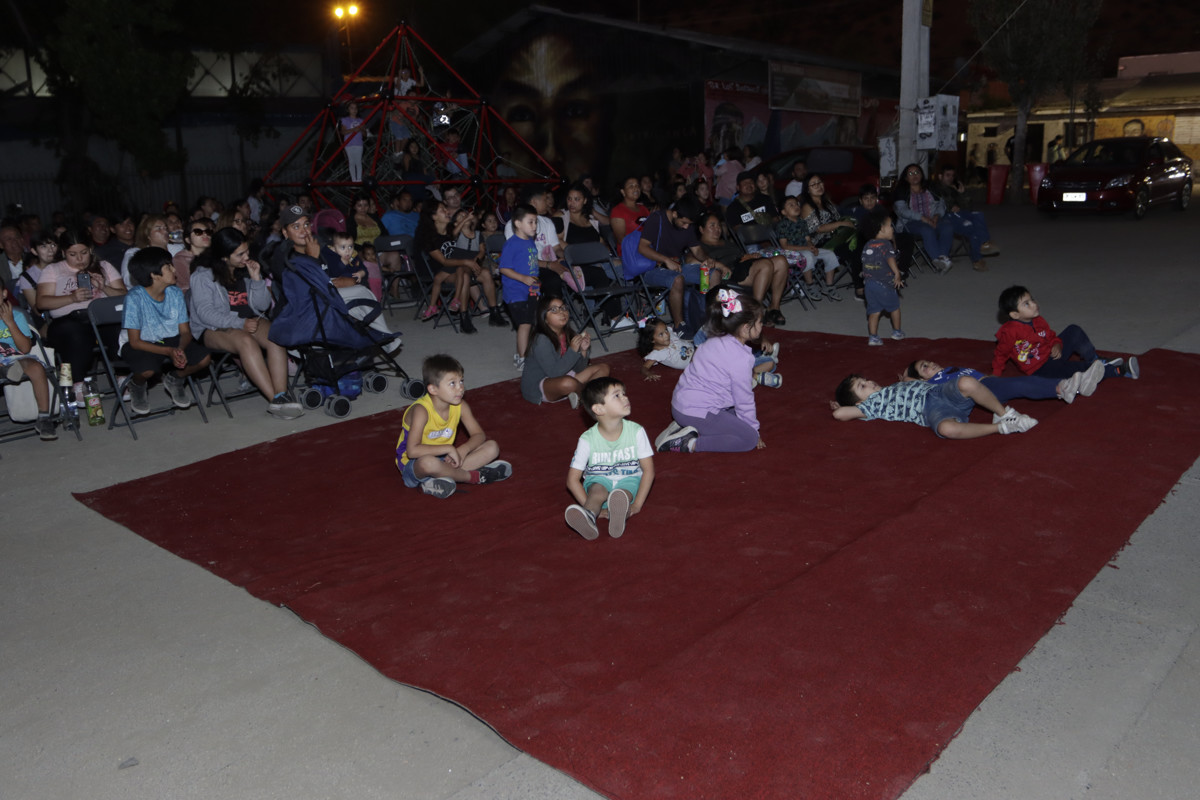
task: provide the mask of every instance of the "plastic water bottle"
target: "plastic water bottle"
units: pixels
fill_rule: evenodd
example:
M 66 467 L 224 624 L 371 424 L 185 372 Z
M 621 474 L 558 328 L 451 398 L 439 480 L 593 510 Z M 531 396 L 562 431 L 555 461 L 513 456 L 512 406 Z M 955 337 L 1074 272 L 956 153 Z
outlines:
M 93 427 L 103 425 L 105 421 L 102 402 L 99 394 L 94 390 L 91 377 L 85 379 L 85 394 L 84 396 L 87 414 L 88 424 Z

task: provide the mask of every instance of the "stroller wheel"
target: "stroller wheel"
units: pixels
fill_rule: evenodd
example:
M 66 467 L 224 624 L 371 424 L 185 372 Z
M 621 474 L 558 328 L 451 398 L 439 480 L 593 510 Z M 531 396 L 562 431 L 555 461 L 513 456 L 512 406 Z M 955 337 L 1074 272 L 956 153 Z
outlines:
M 402 389 L 403 394 L 412 399 L 418 399 L 426 393 L 425 386 L 421 380 L 415 379 L 409 379 L 403 384 Z
M 324 397 L 320 390 L 315 388 L 310 387 L 302 392 L 299 399 L 302 406 L 307 410 L 313 410 L 321 406 L 324 401 Z
M 386 376 L 376 372 L 367 372 L 363 377 L 363 390 L 370 393 L 381 393 L 385 392 L 388 386 L 388 380 Z
M 337 418 L 345 418 L 350 414 L 351 408 L 351 403 L 349 399 L 341 395 L 333 395 L 325 400 L 325 413 L 330 416 Z

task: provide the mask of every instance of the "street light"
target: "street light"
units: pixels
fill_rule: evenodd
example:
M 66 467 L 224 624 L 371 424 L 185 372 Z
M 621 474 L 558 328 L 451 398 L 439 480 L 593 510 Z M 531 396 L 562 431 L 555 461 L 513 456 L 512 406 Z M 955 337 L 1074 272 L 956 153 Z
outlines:
M 346 34 L 349 68 L 353 69 L 354 63 L 351 40 L 350 23 L 353 18 L 359 13 L 359 7 L 355 4 L 351 4 L 346 6 L 338 6 L 334 8 L 334 15 L 339 21 L 344 20 Z

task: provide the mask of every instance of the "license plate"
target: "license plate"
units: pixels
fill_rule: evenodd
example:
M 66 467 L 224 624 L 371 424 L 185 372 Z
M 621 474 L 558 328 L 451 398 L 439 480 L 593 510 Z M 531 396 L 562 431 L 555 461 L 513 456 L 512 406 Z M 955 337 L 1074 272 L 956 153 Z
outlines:
M 1064 202 L 1086 202 L 1086 193 L 1080 192 L 1064 192 L 1062 198 Z

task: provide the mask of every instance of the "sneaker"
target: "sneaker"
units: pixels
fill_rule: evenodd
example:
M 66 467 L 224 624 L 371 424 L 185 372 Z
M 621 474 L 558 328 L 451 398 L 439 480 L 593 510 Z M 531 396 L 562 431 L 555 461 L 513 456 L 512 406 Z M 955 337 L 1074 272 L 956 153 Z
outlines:
M 1097 386 L 1103 379 L 1105 375 L 1105 365 L 1103 361 L 1097 360 L 1091 364 L 1087 370 L 1075 374 L 1079 377 L 1078 394 L 1087 397 L 1091 396 L 1096 390 Z
M 1038 422 L 1036 419 L 1022 414 L 1017 414 L 1015 418 L 1006 418 L 999 423 L 999 433 L 1005 435 L 1013 433 L 1021 433 L 1026 432 L 1036 426 Z
M 1105 366 L 1120 366 L 1124 364 L 1124 358 L 1120 357 L 1117 357 L 1112 359 L 1105 361 Z
M 489 313 L 488 324 L 493 327 L 507 327 L 508 323 L 497 308 L 492 308 Z
M 424 493 L 439 498 L 445 498 L 454 494 L 457 488 L 457 484 L 452 480 L 448 478 L 438 477 L 424 479 L 420 482 L 420 487 Z
M 766 386 L 770 388 L 779 388 L 782 384 L 782 375 L 774 372 L 767 372 L 765 373 L 757 373 L 755 376 L 755 383 L 759 385 Z
M 1122 376 L 1136 380 L 1140 377 L 1140 367 L 1136 356 L 1130 356 L 1121 370 Z
M 1056 387 L 1058 397 L 1066 403 L 1071 404 L 1079 392 L 1084 373 L 1078 372 L 1066 379 L 1061 380 Z
M 518 355 L 514 353 L 513 360 L 514 369 L 522 372 L 525 362 L 525 358 Z
M 578 393 L 572 392 L 568 394 L 568 401 L 572 409 L 577 409 L 579 405 L 580 401 L 580 397 Z
M 567 507 L 564 515 L 566 524 L 588 541 L 596 540 L 599 536 L 595 515 L 580 505 L 574 504 Z
M 178 377 L 171 373 L 167 373 L 163 379 L 163 387 L 166 393 L 173 403 L 177 408 L 185 409 L 193 406 L 193 401 L 188 392 L 187 380 Z
M 289 393 L 284 392 L 279 394 L 269 402 L 267 409 L 269 414 L 278 418 L 289 420 L 302 416 L 304 412 L 302 406 L 292 398 Z
M 619 538 L 623 535 L 632 499 L 627 490 L 617 489 L 610 494 L 607 501 L 609 514 L 608 534 L 612 538 Z
M 698 433 L 695 428 L 690 426 L 681 429 L 674 437 L 668 439 L 658 446 L 658 452 L 685 452 L 689 453 L 694 452 L 694 443 L 698 437 Z
M 613 321 L 610 327 L 610 331 L 614 332 L 636 327 L 636 323 L 627 315 L 619 318 Z
M 664 442 L 678 434 L 684 427 L 672 420 L 664 430 L 659 435 L 654 442 L 655 451 L 660 451 Z
M 981 260 L 973 262 L 973 270 L 980 272 L 987 272 L 988 268 L 986 264 Z
M 501 460 L 497 460 L 480 467 L 478 470 L 480 477 L 479 484 L 493 483 L 505 480 L 512 475 L 512 467 L 509 462 Z
M 47 417 L 38 417 L 34 424 L 34 428 L 41 440 L 46 441 L 52 441 L 58 438 L 55 421 Z
M 472 320 L 470 312 L 463 312 L 460 317 L 460 330 L 462 333 L 471 334 L 477 333 L 477 329 Z
M 763 354 L 771 357 L 777 364 L 779 361 L 779 355 L 781 347 L 779 342 L 774 342 L 769 349 L 763 350 Z
M 130 396 L 129 401 L 130 407 L 135 414 L 140 415 L 148 414 L 150 411 L 150 405 L 148 397 L 148 385 L 145 383 L 139 383 L 130 381 L 128 388 Z
M 940 268 L 940 272 L 943 274 L 950 271 L 953 266 L 952 260 L 947 256 L 942 256 L 935 260 Z
M 870 346 L 881 346 L 882 342 L 881 338 L 877 335 L 869 335 L 867 344 Z
M 992 423 L 995 424 L 1001 423 L 1002 421 L 1015 419 L 1021 415 L 1011 406 L 1005 406 L 1005 412 L 1002 414 L 992 414 Z
M 839 302 L 843 299 L 841 295 L 835 287 L 827 284 L 823 287 L 823 291 L 826 297 L 835 302 Z
M 818 287 L 814 284 L 807 284 L 804 288 L 804 294 L 811 302 L 820 302 L 822 298 L 822 295 Z
M 906 335 L 903 330 L 899 329 L 895 329 L 891 335 L 891 339 L 898 341 L 905 339 Z

